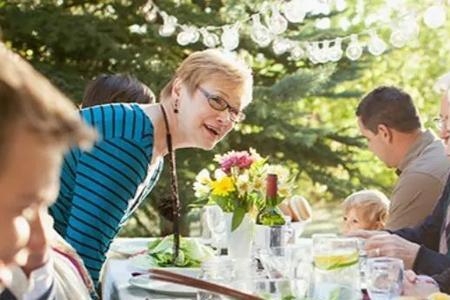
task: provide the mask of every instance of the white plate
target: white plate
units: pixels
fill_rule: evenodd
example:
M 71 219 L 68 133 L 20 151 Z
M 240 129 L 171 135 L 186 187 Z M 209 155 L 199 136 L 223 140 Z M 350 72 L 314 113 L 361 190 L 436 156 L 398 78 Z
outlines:
M 140 240 L 132 241 L 134 240 L 129 240 L 125 242 L 123 241 L 116 241 L 111 244 L 110 249 L 110 250 L 120 254 L 131 256 L 136 254 L 147 249 L 147 246 L 149 241 L 147 240 Z
M 197 293 L 197 289 L 181 285 L 150 279 L 148 274 L 144 274 L 139 276 L 131 277 L 129 281 L 130 285 L 140 288 L 163 294 L 181 297 L 195 297 Z M 181 268 L 165 268 L 165 270 L 176 272 L 188 276 L 197 277 L 198 273 L 192 273 L 190 268 L 185 269 Z
M 198 277 L 200 274 L 200 268 L 196 268 L 188 267 L 184 268 L 178 267 L 159 267 L 155 264 L 152 264 L 151 260 L 151 256 L 144 254 L 138 254 L 140 255 L 133 256 L 128 259 L 130 266 L 129 264 L 131 270 L 140 271 L 146 271 L 151 268 L 160 269 L 166 270 L 193 277 Z

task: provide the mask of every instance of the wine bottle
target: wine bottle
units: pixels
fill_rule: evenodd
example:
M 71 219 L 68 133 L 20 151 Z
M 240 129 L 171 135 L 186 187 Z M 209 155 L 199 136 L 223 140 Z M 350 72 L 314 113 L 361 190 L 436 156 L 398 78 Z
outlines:
M 263 208 L 259 213 L 257 217 L 257 224 L 265 225 L 270 226 L 285 225 L 285 220 L 280 210 L 277 206 L 278 202 L 277 191 L 277 174 L 268 174 L 266 181 L 266 195 L 265 204 Z

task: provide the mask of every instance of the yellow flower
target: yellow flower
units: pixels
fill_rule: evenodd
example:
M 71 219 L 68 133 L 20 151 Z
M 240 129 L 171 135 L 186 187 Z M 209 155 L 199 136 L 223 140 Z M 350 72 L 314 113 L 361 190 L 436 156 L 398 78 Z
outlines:
M 212 181 L 211 184 L 212 191 L 212 195 L 220 196 L 224 196 L 228 195 L 228 193 L 235 191 L 235 188 L 234 183 L 232 178 L 228 176 L 224 176 L 222 177 L 216 181 Z

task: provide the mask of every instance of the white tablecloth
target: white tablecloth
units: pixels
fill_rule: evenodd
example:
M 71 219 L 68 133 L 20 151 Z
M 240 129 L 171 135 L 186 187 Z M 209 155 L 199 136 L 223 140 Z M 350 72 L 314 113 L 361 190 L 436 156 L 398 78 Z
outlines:
M 146 299 L 181 299 L 188 300 L 191 298 L 177 298 L 173 296 L 154 293 L 150 291 L 132 286 L 128 283 L 131 277 L 131 273 L 138 270 L 135 270 L 126 258 L 121 258 L 116 254 L 110 253 L 109 257 L 106 262 L 102 278 L 102 298 L 106 300 L 123 300 Z M 152 239 L 146 238 L 135 238 L 131 239 L 121 238 L 114 241 L 116 245 L 132 244 L 136 247 L 136 244 L 142 243 L 143 247 Z

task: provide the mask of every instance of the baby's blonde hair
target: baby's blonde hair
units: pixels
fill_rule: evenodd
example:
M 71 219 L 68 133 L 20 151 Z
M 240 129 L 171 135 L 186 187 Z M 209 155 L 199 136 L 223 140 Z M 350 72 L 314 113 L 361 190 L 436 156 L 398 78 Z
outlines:
M 377 221 L 383 228 L 388 218 L 390 202 L 388 198 L 381 192 L 377 190 L 362 190 L 352 194 L 345 199 L 342 204 L 343 210 L 346 215 L 352 208 L 358 210 L 361 214 L 364 220 L 372 224 L 376 224 Z

